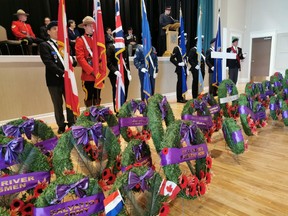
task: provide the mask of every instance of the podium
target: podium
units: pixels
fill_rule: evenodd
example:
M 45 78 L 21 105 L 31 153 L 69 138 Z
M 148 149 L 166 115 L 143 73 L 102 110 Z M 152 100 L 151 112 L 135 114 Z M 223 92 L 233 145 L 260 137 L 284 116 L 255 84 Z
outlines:
M 178 21 L 177 23 L 171 24 L 166 25 L 163 29 L 166 30 L 166 50 L 164 54 L 162 55 L 165 56 L 170 57 L 172 53 L 175 46 L 178 46 L 178 37 L 179 33 L 178 30 L 180 26 L 180 24 Z

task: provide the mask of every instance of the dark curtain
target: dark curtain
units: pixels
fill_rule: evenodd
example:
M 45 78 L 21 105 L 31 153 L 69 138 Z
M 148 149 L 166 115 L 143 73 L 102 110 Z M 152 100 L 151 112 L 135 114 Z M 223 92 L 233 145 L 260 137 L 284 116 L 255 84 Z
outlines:
M 197 16 L 198 0 L 145 0 L 153 46 L 158 50 L 159 26 L 159 15 L 164 12 L 165 6 L 172 6 L 171 16 L 179 21 L 179 13 L 180 1 L 182 8 L 185 26 L 185 30 L 188 35 L 188 45 L 187 43 L 188 50 L 193 44 L 195 35 L 196 37 L 197 21 Z M 56 20 L 58 11 L 58 0 L 1 0 L 0 7 L 0 25 L 4 26 L 7 30 L 8 38 L 12 39 L 14 38 L 11 31 L 11 21 L 18 19 L 13 15 L 20 8 L 24 10 L 25 12 L 30 14 L 27 23 L 31 24 L 33 30 L 36 35 L 39 35 L 39 30 L 43 23 L 44 18 L 47 16 L 51 18 L 51 20 Z M 124 32 L 126 33 L 128 27 L 132 27 L 138 39 L 138 43 L 142 43 L 141 40 L 141 0 L 120 0 L 120 9 Z M 93 0 L 66 0 L 66 9 L 67 19 L 74 19 L 79 24 L 86 15 L 92 15 Z M 114 0 L 101 0 L 101 4 L 102 8 L 104 27 L 110 27 L 115 30 L 115 11 Z

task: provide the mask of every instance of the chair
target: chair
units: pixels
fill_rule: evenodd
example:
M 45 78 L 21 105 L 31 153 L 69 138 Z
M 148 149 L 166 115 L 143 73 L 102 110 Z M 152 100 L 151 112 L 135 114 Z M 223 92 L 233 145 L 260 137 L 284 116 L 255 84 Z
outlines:
M 2 26 L 0 26 L 0 45 L 4 45 L 6 48 L 9 56 L 11 53 L 9 47 L 9 45 L 19 46 L 21 50 L 22 55 L 24 55 L 24 52 L 23 47 L 21 43 L 21 41 L 17 40 L 8 40 L 6 29 Z

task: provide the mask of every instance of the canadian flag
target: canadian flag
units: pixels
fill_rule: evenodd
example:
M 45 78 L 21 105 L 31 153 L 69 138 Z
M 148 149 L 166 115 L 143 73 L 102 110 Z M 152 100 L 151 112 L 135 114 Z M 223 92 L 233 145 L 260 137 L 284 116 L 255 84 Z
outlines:
M 177 186 L 177 184 L 171 181 L 167 181 L 166 179 L 163 179 L 161 185 L 160 184 L 160 189 L 159 194 L 165 196 L 169 196 L 171 200 L 175 199 L 177 195 L 181 190 L 179 186 Z

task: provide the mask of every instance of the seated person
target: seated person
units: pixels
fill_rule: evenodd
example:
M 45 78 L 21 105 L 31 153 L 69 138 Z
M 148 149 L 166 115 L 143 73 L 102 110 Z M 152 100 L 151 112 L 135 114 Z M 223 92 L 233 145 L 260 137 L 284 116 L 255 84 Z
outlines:
M 80 34 L 77 28 L 76 29 L 76 24 L 74 20 L 70 19 L 72 20 L 68 20 L 68 36 L 71 49 L 71 52 L 74 57 L 75 55 L 75 46 L 76 40 L 79 36 L 80 38 Z
M 128 49 L 128 52 L 129 56 L 132 56 L 133 50 L 136 50 L 137 46 L 137 39 L 135 35 L 134 36 L 132 27 L 129 27 L 128 30 L 128 34 L 125 35 L 125 44 Z
M 114 44 L 114 39 L 112 31 L 110 27 L 107 27 L 106 30 L 105 36 L 105 40 L 106 48 L 109 46 Z
M 44 40 L 45 41 L 49 40 L 49 34 L 47 32 L 47 26 L 51 21 L 49 17 L 45 17 L 44 20 L 44 25 L 40 27 L 40 38 Z

